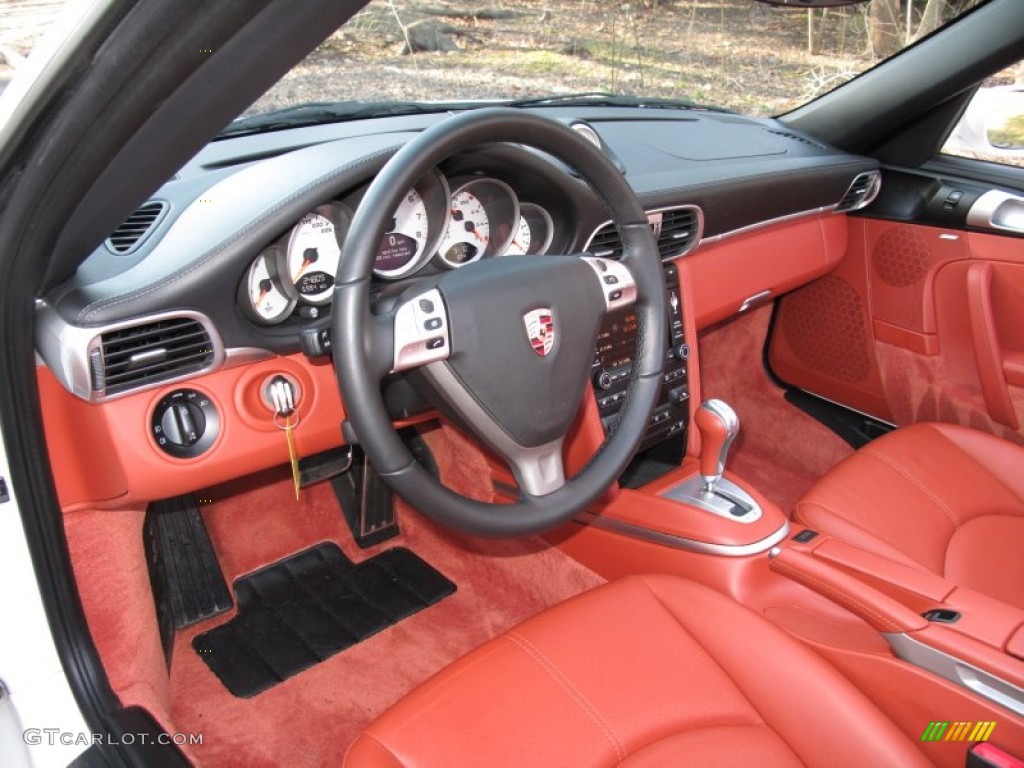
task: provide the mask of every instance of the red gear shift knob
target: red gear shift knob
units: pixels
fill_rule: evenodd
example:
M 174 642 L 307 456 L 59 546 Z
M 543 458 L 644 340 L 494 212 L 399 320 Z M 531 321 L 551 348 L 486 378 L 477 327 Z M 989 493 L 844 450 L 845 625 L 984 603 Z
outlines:
M 694 422 L 701 436 L 700 472 L 704 480 L 706 491 L 711 492 L 723 473 L 729 449 L 739 429 L 739 420 L 734 410 L 722 400 L 712 399 L 702 403 L 694 417 Z

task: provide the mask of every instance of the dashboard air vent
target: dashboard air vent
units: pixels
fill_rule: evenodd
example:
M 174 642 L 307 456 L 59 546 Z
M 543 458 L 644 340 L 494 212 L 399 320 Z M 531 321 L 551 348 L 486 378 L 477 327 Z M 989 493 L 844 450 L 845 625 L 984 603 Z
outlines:
M 215 358 L 213 344 L 209 332 L 198 320 L 190 317 L 173 317 L 102 333 L 99 354 L 92 358 L 93 386 L 109 395 L 199 371 L 211 365 Z
M 694 205 L 651 212 L 647 214 L 656 238 L 660 255 L 663 261 L 682 255 L 696 247 L 702 230 L 702 211 Z M 622 254 L 622 244 L 618 233 L 613 224 L 609 222 L 596 229 L 584 249 L 596 256 L 614 259 L 620 258 Z
M 139 247 L 153 228 L 163 216 L 167 208 L 166 203 L 159 201 L 151 201 L 142 205 L 132 214 L 108 237 L 106 244 L 111 251 L 118 254 L 128 254 Z
M 622 254 L 622 243 L 618 232 L 610 221 L 598 229 L 592 236 L 585 250 L 598 257 L 616 259 L 620 258 Z
M 667 210 L 662 212 L 660 230 L 657 234 L 657 243 L 662 260 L 675 257 L 692 249 L 695 244 L 700 232 L 700 218 L 699 209 L 690 207 Z
M 879 192 L 881 180 L 881 175 L 877 170 L 857 175 L 836 207 L 835 212 L 843 212 L 854 211 L 865 207 L 873 201 Z

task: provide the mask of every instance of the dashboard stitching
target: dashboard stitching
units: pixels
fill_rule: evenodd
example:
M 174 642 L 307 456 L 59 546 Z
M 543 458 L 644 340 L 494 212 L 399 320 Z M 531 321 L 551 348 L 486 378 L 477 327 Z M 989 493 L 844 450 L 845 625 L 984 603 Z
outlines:
M 263 218 L 280 210 L 295 200 L 312 190 L 363 165 L 374 165 L 380 158 L 393 155 L 402 145 L 394 145 L 324 174 L 280 201 L 274 207 L 262 212 L 259 218 L 252 221 L 210 250 L 206 254 L 184 268 L 143 289 L 123 295 L 115 299 L 107 298 L 96 300 L 85 307 L 78 313 L 78 321 L 85 323 L 100 309 L 109 309 L 131 300 L 140 298 L 184 277 L 207 263 L 256 226 Z

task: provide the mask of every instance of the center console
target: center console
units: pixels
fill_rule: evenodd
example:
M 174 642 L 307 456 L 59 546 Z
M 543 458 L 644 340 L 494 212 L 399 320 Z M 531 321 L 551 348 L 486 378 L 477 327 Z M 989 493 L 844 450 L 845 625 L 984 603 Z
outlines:
M 685 340 L 678 286 L 677 267 L 667 263 L 664 267 L 666 285 L 668 289 L 668 350 L 662 385 L 657 405 L 639 449 L 640 453 L 672 439 L 673 447 L 678 445 L 680 458 L 685 448 L 689 420 L 688 403 L 690 395 L 687 366 L 689 347 Z M 607 314 L 599 331 L 592 371 L 592 382 L 600 416 L 606 433 L 614 426 L 623 407 L 636 347 L 637 315 L 633 307 Z

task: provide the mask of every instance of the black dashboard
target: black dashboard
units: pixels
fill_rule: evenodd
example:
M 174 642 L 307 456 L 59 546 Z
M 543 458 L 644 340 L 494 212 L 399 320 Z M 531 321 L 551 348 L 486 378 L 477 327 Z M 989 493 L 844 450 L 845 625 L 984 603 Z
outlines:
M 343 251 L 347 227 L 371 179 L 407 139 L 446 115 L 420 115 L 363 120 L 214 141 L 153 195 L 125 225 L 85 260 L 75 275 L 40 301 L 37 349 L 65 387 L 86 400 L 102 400 L 235 363 L 299 351 L 301 338 L 328 326 L 334 269 Z M 754 227 L 796 216 L 836 209 L 858 179 L 877 168 L 873 161 L 834 150 L 775 121 L 714 112 L 665 112 L 603 107 L 586 109 L 546 108 L 538 111 L 564 123 L 588 125 L 647 207 L 665 260 Z M 566 166 L 536 151 L 513 145 L 468 147 L 417 183 L 394 214 L 389 231 L 381 233 L 374 289 L 385 295 L 422 276 L 486 258 L 542 258 L 544 254 L 590 251 L 614 259 L 617 238 L 604 205 Z M 197 325 L 199 342 L 179 366 L 159 364 L 123 385 L 109 387 L 105 342 L 149 325 L 184 319 Z

